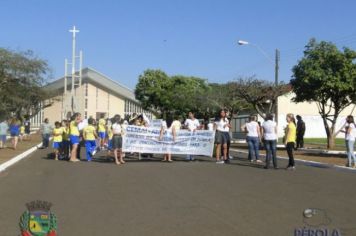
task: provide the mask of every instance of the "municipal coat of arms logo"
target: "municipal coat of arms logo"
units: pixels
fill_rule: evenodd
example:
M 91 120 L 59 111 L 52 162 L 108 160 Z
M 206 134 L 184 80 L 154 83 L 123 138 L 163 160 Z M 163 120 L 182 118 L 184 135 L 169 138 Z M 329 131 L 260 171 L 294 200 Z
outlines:
M 22 215 L 20 219 L 20 227 L 22 236 L 57 236 L 57 222 L 56 217 L 50 210 L 52 204 L 45 201 L 41 201 L 37 200 L 26 204 L 27 209 Z

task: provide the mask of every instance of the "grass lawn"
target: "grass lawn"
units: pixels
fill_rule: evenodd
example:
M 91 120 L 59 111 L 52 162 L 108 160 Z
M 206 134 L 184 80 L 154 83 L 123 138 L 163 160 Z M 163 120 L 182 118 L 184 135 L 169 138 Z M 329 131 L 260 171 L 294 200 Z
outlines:
M 305 147 L 319 149 L 327 149 L 327 138 L 304 138 L 304 141 Z M 338 150 L 345 151 L 345 139 L 341 138 L 336 138 L 335 141 L 336 146 L 332 149 L 334 150 Z M 282 139 L 279 139 L 278 142 L 279 144 L 283 144 L 282 141 Z
M 304 142 L 307 146 L 309 144 L 316 145 L 314 144 L 326 146 L 327 144 L 327 138 L 304 138 Z M 345 139 L 343 138 L 336 138 L 335 141 L 336 146 L 340 146 L 344 147 L 345 145 Z M 282 140 L 280 137 L 277 143 L 282 144 Z
M 307 144 L 325 144 L 326 146 L 327 142 L 327 138 L 304 138 L 304 143 Z M 335 140 L 335 144 L 339 146 L 345 146 L 345 139 L 341 138 L 336 138 Z
M 11 140 L 9 139 L 7 140 L 6 145 L 8 147 L 1 149 L 0 150 L 0 164 L 5 162 L 18 155 L 24 152 L 29 149 L 38 144 L 42 141 L 42 139 L 41 135 L 36 133 L 37 134 L 31 134 L 31 139 L 29 140 L 25 140 L 21 142 L 19 141 L 18 145 L 16 150 L 13 150 L 11 146 Z

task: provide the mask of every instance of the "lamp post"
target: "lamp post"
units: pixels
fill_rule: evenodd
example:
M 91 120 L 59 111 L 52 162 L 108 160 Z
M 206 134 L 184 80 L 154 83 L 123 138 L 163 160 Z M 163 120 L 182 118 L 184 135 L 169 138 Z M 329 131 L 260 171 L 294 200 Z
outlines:
M 275 50 L 275 58 L 274 60 L 270 57 L 268 53 L 265 52 L 262 48 L 255 44 L 251 43 L 247 41 L 242 40 L 238 40 L 238 45 L 242 46 L 246 45 L 250 45 L 256 48 L 273 64 L 274 64 L 275 71 L 275 86 L 277 87 L 279 83 L 279 69 L 280 53 L 278 49 Z M 275 120 L 278 124 L 278 97 L 276 97 L 275 112 Z

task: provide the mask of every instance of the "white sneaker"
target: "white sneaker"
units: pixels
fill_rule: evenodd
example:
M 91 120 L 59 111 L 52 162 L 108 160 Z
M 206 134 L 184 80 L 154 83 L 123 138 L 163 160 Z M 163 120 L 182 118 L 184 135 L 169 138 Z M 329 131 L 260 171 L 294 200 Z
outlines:
M 222 164 L 226 163 L 222 160 L 220 161 L 216 161 L 216 164 Z
M 91 154 L 92 154 L 93 157 L 97 152 L 97 150 L 93 150 Z

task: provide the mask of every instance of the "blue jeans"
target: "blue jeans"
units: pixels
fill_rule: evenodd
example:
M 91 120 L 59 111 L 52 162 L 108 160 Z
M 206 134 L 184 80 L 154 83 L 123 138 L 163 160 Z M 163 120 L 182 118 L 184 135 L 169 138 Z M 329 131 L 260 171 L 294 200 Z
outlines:
M 355 141 L 353 140 L 346 140 L 346 145 L 347 151 L 348 163 L 350 167 L 351 165 L 356 163 L 356 160 L 354 152 L 354 145 Z
M 50 147 L 49 146 L 49 142 L 50 134 L 42 134 L 42 146 L 46 148 Z
M 96 148 L 96 144 L 95 140 L 87 140 L 86 142 L 85 140 L 86 153 L 86 157 L 88 161 L 90 161 L 92 157 L 92 153 Z
M 259 158 L 259 141 L 260 141 L 258 137 L 251 137 L 247 136 L 247 141 L 249 153 L 248 154 L 248 158 L 249 160 L 253 160 L 253 154 L 255 154 L 255 159 L 258 160 Z
M 270 164 L 271 159 L 272 159 L 274 168 L 277 168 L 277 159 L 276 154 L 277 144 L 277 140 L 265 140 L 265 144 L 266 154 L 266 167 L 268 168 Z

